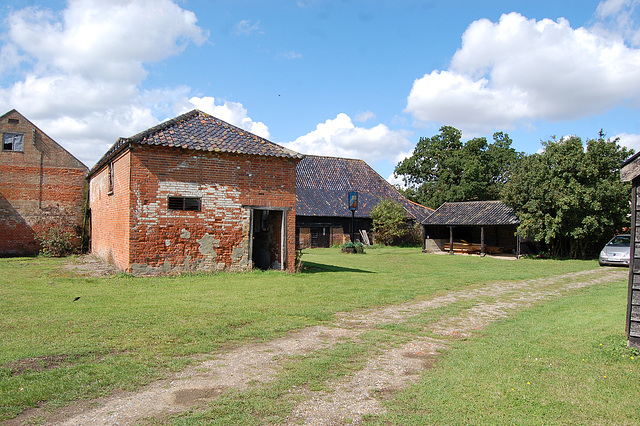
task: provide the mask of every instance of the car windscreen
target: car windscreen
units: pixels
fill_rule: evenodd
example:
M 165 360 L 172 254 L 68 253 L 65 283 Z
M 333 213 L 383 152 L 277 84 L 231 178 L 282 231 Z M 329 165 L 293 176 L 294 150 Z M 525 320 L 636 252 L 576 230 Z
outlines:
M 612 239 L 607 245 L 609 246 L 624 247 L 629 247 L 630 245 L 630 236 L 617 236 Z

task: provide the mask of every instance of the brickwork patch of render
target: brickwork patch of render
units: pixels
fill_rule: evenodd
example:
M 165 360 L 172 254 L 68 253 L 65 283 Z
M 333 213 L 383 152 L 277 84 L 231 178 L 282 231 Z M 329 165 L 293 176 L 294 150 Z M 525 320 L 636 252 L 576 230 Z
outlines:
M 135 273 L 146 274 L 203 270 L 244 270 L 251 267 L 250 254 L 251 212 L 253 208 L 279 209 L 285 211 L 287 227 L 283 243 L 286 247 L 287 259 L 280 260 L 291 273 L 294 268 L 295 238 L 295 159 L 193 151 L 173 148 L 136 145 L 121 158 L 129 158 L 128 167 L 114 162 L 116 178 L 128 179 L 129 189 L 121 200 L 116 184 L 113 195 L 105 196 L 113 201 L 95 203 L 92 193 L 92 223 L 104 244 L 96 242 L 93 246 L 101 258 L 127 259 L 113 262 L 119 267 Z M 167 201 L 170 196 L 201 198 L 201 211 L 169 210 Z M 91 190 L 103 194 L 108 176 L 107 166 L 92 177 Z M 112 227 L 116 210 L 128 216 L 128 222 Z M 125 236 L 119 226 L 126 226 L 129 234 Z

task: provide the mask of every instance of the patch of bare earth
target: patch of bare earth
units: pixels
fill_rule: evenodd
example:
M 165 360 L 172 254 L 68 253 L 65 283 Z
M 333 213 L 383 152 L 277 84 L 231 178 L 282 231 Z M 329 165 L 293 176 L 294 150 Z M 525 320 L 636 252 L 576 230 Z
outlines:
M 168 379 L 151 384 L 136 392 L 122 393 L 96 401 L 81 402 L 54 413 L 49 413 L 42 410 L 24 414 L 10 422 L 20 425 L 36 414 L 50 424 L 75 425 L 99 425 L 132 424 L 166 416 L 204 405 L 229 389 L 245 389 L 274 380 L 285 358 L 307 354 L 330 347 L 348 339 L 356 339 L 364 332 L 386 324 L 402 324 L 412 317 L 426 313 L 430 310 L 465 300 L 473 301 L 471 308 L 457 311 L 456 315 L 442 317 L 424 328 L 443 338 L 417 338 L 400 346 L 384 349 L 366 362 L 363 368 L 342 379 L 327 383 L 324 391 L 313 391 L 303 388 L 291 389 L 291 401 L 303 401 L 295 406 L 286 423 L 293 424 L 334 425 L 339 424 L 359 424 L 365 416 L 374 416 L 384 413 L 383 401 L 396 391 L 416 381 L 437 359 L 438 351 L 445 347 L 448 337 L 468 337 L 491 322 L 506 317 L 515 311 L 559 296 L 574 289 L 625 278 L 627 269 L 601 268 L 595 270 L 573 273 L 551 278 L 514 282 L 499 282 L 464 290 L 452 291 L 429 299 L 375 309 L 337 314 L 335 323 L 330 326 L 311 327 L 265 343 L 246 345 L 225 353 L 212 355 L 210 359 Z
M 63 266 L 63 268 L 72 272 L 78 275 L 89 277 L 106 277 L 115 275 L 121 272 L 115 265 L 110 264 L 95 256 L 90 254 L 86 254 L 68 258 L 68 260 Z

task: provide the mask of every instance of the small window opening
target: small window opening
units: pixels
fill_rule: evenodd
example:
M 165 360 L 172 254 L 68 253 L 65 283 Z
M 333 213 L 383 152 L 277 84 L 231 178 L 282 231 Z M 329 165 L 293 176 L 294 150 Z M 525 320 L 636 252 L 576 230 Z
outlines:
M 23 151 L 23 134 L 7 133 L 3 133 L 3 151 Z
M 108 195 L 109 195 L 113 194 L 114 186 L 114 167 L 112 162 L 111 162 L 109 163 L 108 164 L 108 172 L 109 176 L 108 185 Z
M 8 121 L 9 124 L 19 124 L 21 120 L 13 118 L 9 118 Z
M 178 197 L 168 196 L 168 208 L 171 210 L 196 211 L 201 211 L 201 198 L 197 197 Z

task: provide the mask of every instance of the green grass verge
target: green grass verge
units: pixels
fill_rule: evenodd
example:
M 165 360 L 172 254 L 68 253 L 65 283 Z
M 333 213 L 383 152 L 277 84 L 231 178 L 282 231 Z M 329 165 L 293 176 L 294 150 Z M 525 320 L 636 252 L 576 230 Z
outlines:
M 290 275 L 277 272 L 261 272 L 154 278 L 132 278 L 124 275 L 108 278 L 84 278 L 73 275 L 61 267 L 65 259 L 23 258 L 0 259 L 0 421 L 12 418 L 27 408 L 42 405 L 56 407 L 74 400 L 105 395 L 117 389 L 131 390 L 194 362 L 192 355 L 211 353 L 250 341 L 272 339 L 289 331 L 329 321 L 335 312 L 402 302 L 485 282 L 526 279 L 596 268 L 596 262 L 537 260 L 506 261 L 479 257 L 424 255 L 416 249 L 379 248 L 370 250 L 364 255 L 343 255 L 336 249 L 307 250 L 303 258 L 306 268 L 303 273 Z
M 390 413 L 378 419 L 371 419 L 371 423 L 413 425 L 438 424 L 640 424 L 640 418 L 637 403 L 640 392 L 640 359 L 635 350 L 627 348 L 624 333 L 627 282 L 621 281 L 580 290 L 567 297 L 537 305 L 510 318 L 493 324 L 478 336 L 465 341 L 453 341 L 451 348 L 443 353 L 435 367 L 425 373 L 420 383 L 398 394 L 386 405 Z

